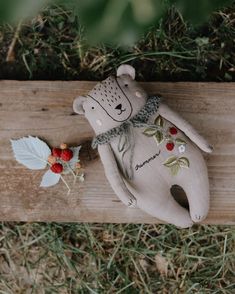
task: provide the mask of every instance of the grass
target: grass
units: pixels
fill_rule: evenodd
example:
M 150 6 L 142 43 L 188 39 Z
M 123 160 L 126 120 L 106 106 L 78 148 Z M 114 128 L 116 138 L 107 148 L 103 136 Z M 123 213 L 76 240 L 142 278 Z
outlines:
M 43 294 L 57 293 L 61 294 L 90 293 L 141 293 L 178 294 L 235 293 L 235 231 L 233 226 L 196 226 L 190 229 L 178 230 L 172 225 L 92 224 L 30 223 L 2 223 L 0 230 L 0 294 L 34 293 Z M 87 44 L 83 29 L 69 11 L 65 11 L 62 7 L 54 6 L 41 12 L 31 21 L 20 23 L 17 28 L 7 24 L 0 26 L 0 79 L 59 79 L 64 80 L 79 79 L 98 80 L 107 76 L 120 63 L 129 62 L 136 67 L 139 80 L 156 80 L 227 81 L 233 81 L 235 69 L 235 6 L 214 13 L 209 22 L 200 27 L 194 28 L 185 22 L 177 11 L 171 9 L 166 18 L 162 20 L 158 28 L 153 28 L 136 44 L 131 48 L 114 47 L 106 44 L 91 47 Z
M 42 224 L 38 223 L 30 224 L 15 224 L 10 223 L 1 225 L 0 273 L 1 271 L 0 293 L 129 293 L 234 293 L 235 283 L 235 233 L 232 227 L 200 226 L 187 230 L 178 230 L 171 225 L 93 224 Z
M 83 28 L 79 24 L 77 19 L 71 13 L 58 6 L 54 6 L 41 12 L 33 20 L 21 23 L 19 31 L 8 24 L 0 26 L 0 78 L 9 79 L 60 79 L 64 80 L 79 79 L 98 80 L 111 73 L 115 67 L 124 62 L 129 62 L 136 66 L 139 80 L 170 80 L 175 81 L 179 80 L 206 81 L 230 81 L 235 79 L 235 33 L 234 22 L 235 6 L 213 13 L 208 23 L 196 28 L 186 23 L 175 9 L 169 10 L 168 14 L 160 23 L 159 27 L 154 27 L 136 44 L 130 48 L 114 47 L 110 45 L 88 46 Z M 11 43 L 17 35 L 17 40 L 9 62 L 6 61 Z

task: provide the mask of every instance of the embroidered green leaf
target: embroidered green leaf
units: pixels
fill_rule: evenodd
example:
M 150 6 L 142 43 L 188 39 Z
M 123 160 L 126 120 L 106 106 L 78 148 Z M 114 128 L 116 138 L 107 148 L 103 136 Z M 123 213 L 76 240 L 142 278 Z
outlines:
M 157 130 L 156 128 L 150 127 L 148 128 L 146 128 L 143 133 L 144 134 L 149 137 L 154 136 L 156 134 Z
M 126 137 L 124 134 L 122 135 L 121 135 L 119 140 L 118 147 L 118 151 L 121 152 L 123 151 L 127 142 Z
M 178 162 L 181 168 L 182 167 L 189 168 L 190 164 L 189 160 L 185 157 L 180 157 L 178 160 Z
M 180 165 L 178 163 L 174 164 L 174 165 L 170 167 L 172 175 L 174 176 L 178 174 L 176 173 L 178 173 L 180 169 Z
M 176 156 L 171 156 L 173 157 L 170 157 L 162 164 L 168 167 L 170 167 L 176 164 L 178 159 Z
M 155 119 L 154 124 L 156 124 L 158 126 L 163 127 L 164 123 L 163 119 L 160 115 Z
M 182 140 L 184 139 L 177 138 L 175 141 L 176 144 L 179 145 L 186 145 L 187 144 L 186 141 Z
M 160 145 L 163 141 L 164 140 L 163 133 L 162 132 L 158 130 L 154 136 L 154 138 L 157 143 L 157 145 Z

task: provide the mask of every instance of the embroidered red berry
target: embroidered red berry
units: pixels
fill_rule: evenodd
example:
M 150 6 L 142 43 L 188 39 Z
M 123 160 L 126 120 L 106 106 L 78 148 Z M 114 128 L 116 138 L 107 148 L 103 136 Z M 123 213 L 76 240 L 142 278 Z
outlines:
M 57 158 L 60 158 L 61 156 L 62 150 L 59 148 L 53 148 L 52 151 L 52 155 Z
M 70 161 L 72 159 L 73 155 L 73 151 L 69 149 L 66 149 L 62 150 L 61 156 L 60 158 L 64 161 Z
M 58 163 L 54 163 L 51 167 L 51 169 L 50 167 L 51 171 L 57 174 L 61 173 L 63 171 L 63 167 L 62 164 Z
M 176 135 L 178 132 L 176 128 L 175 127 L 171 127 L 170 129 L 169 127 L 169 131 L 171 135 Z
M 172 142 L 168 142 L 166 145 L 167 150 L 172 151 L 174 148 L 174 143 Z

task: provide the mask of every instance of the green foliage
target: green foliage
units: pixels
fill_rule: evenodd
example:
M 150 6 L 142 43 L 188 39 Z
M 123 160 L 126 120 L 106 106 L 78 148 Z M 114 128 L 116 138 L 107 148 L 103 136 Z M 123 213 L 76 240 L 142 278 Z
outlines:
M 229 5 L 234 1 L 228 0 L 178 0 L 172 0 L 168 1 L 170 2 L 177 7 L 182 14 L 186 20 L 188 20 L 194 24 L 198 24 L 206 20 L 207 20 L 208 16 L 214 11 L 223 7 L 224 6 Z
M 162 294 L 166 293 L 173 294 L 234 294 L 235 281 L 234 277 L 235 265 L 235 240 L 234 227 L 224 227 L 199 225 L 189 229 L 179 230 L 170 225 L 92 224 L 30 223 L 32 224 L 1 223 L 0 228 L 1 251 L 0 258 L 0 293 L 60 294 L 64 293 L 69 294 L 108 294 L 119 293 L 124 294 L 151 293 Z
M 201 26 L 194 27 L 189 23 L 184 21 L 180 13 L 172 7 L 162 19 L 159 25 L 152 28 L 132 47 L 107 46 L 103 44 L 93 46 L 87 45 L 87 37 L 84 33 L 84 28 L 80 23 L 78 17 L 75 17 L 73 12 L 58 5 L 50 5 L 45 8 L 34 17 L 23 22 L 17 34 L 17 27 L 8 24 L 0 25 L 0 79 L 21 79 L 76 80 L 100 80 L 114 73 L 115 68 L 122 63 L 128 62 L 136 68 L 137 79 L 144 81 L 226 81 L 235 80 L 235 31 L 234 27 L 235 5 L 214 13 L 210 20 Z M 6 61 L 10 45 L 18 34 L 10 63 Z
M 85 27 L 87 32 L 87 35 L 90 41 L 95 43 L 100 41 L 109 42 L 127 45 L 134 43 L 143 33 L 151 25 L 159 21 L 166 10 L 167 6 L 165 1 L 139 0 L 109 0 L 87 1 L 83 0 L 79 2 L 79 6 L 73 11 L 78 15 Z M 69 1 L 73 2 L 75 1 L 71 0 Z
M 216 9 L 232 3 L 232 0 L 167 0 L 107 0 L 28 0 L 9 0 L 7 1 L 1 0 L 0 5 L 0 20 L 11 20 L 15 21 L 21 18 L 29 17 L 33 15 L 47 3 L 53 3 L 62 5 L 67 9 L 72 10 L 75 16 L 77 16 L 85 28 L 86 34 L 89 42 L 95 44 L 99 42 L 105 42 L 126 45 L 130 45 L 137 41 L 142 36 L 144 32 L 152 26 L 158 24 L 169 8 L 173 6 L 177 8 L 185 18 L 195 24 L 200 23 L 207 19 L 210 14 Z
M 43 6 L 50 2 L 48 0 L 0 0 L 0 22 L 2 22 L 9 21 L 14 23 L 26 18 L 32 17 L 37 14 L 39 10 L 41 10 Z
M 152 25 L 158 24 L 162 17 L 171 6 L 174 6 L 179 9 L 183 16 L 194 24 L 200 23 L 206 20 L 212 11 L 219 8 L 232 2 L 231 0 L 197 0 L 172 0 L 168 1 L 160 0 L 118 0 L 120 1 L 112 0 L 96 0 L 92 1 L 82 0 L 78 1 L 74 0 L 69 0 L 70 4 L 74 4 L 73 9 L 74 13 L 78 15 L 86 29 L 89 40 L 93 42 L 97 42 L 101 41 L 106 42 L 111 42 L 119 44 L 129 45 L 137 41 L 146 30 Z

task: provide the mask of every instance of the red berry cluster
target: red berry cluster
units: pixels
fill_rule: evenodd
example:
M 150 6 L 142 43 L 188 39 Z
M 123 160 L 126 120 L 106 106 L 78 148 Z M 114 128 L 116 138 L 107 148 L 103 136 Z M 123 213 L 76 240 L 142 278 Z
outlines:
M 65 144 L 61 144 L 60 148 L 54 148 L 52 149 L 52 153 L 49 157 L 47 162 L 51 163 L 51 171 L 55 173 L 62 173 L 63 169 L 63 165 L 59 162 L 55 162 L 58 160 L 62 161 L 67 162 L 71 160 L 73 156 L 73 152 L 71 149 L 67 148 L 67 145 Z
M 168 151 L 172 151 L 173 150 L 175 145 L 174 142 L 171 141 L 166 144 L 166 148 Z M 172 135 L 176 135 L 178 132 L 178 130 L 174 127 L 170 127 L 169 129 L 169 133 Z

